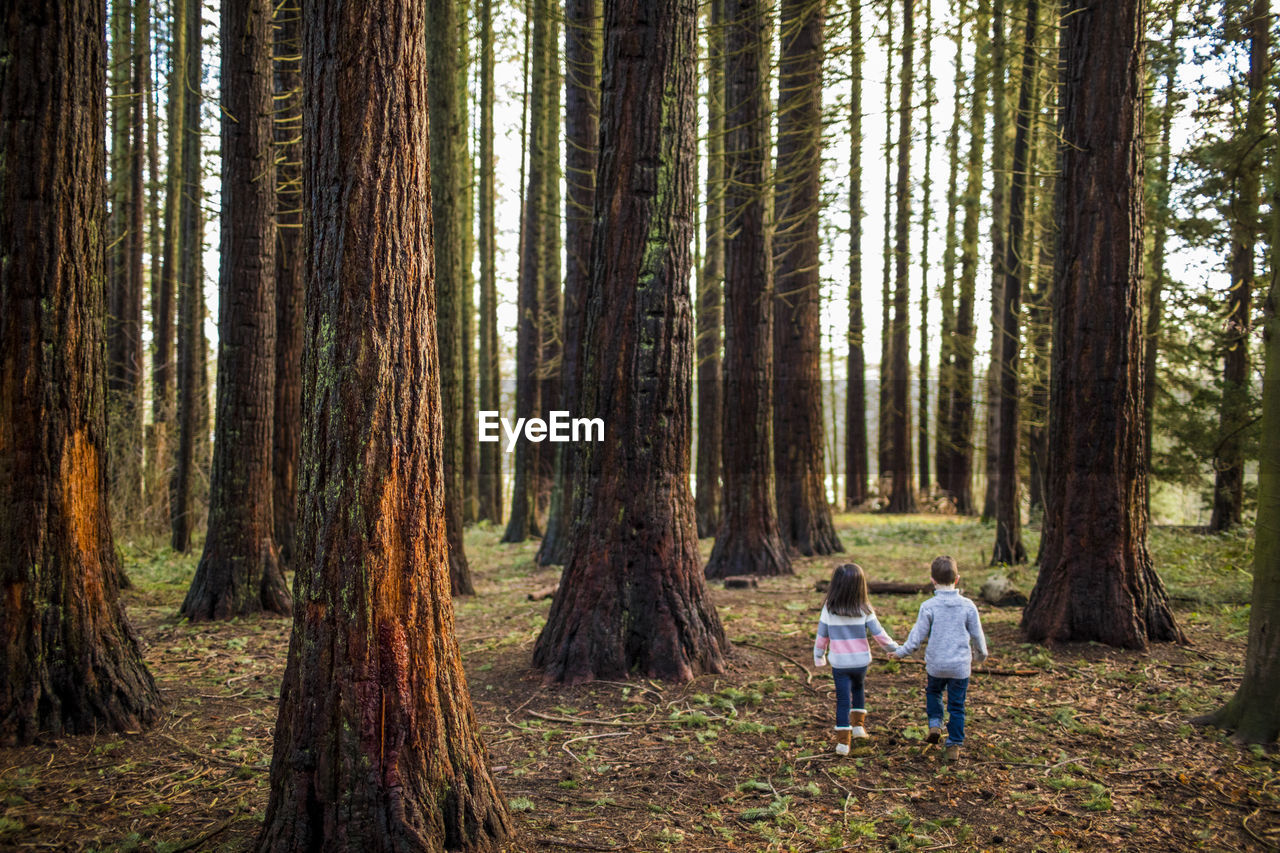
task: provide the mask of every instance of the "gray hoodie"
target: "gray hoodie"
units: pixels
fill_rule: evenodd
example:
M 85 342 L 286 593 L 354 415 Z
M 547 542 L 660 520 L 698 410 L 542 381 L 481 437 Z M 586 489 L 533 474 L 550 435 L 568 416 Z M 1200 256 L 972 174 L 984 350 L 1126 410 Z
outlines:
M 974 656 L 970 647 L 971 638 L 976 650 L 976 658 L 980 662 L 986 659 L 988 652 L 977 608 L 972 601 L 964 597 L 954 588 L 937 588 L 933 597 L 921 604 L 917 620 L 906 641 L 893 652 L 895 657 L 902 658 L 912 653 L 927 641 L 925 657 L 926 671 L 929 675 L 940 678 L 969 678 L 971 671 L 971 661 Z

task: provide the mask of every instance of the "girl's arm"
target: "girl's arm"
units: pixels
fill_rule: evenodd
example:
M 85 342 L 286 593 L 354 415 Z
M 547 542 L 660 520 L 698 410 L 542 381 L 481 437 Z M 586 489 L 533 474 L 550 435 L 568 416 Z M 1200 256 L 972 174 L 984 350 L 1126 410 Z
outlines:
M 883 628 L 874 614 L 873 612 L 866 617 L 865 624 L 867 634 L 872 637 L 882 646 L 892 651 L 898 648 L 898 644 Z
M 824 606 L 819 622 L 813 654 L 815 666 L 820 667 L 825 665 L 825 655 L 830 645 L 829 635 L 827 621 L 827 612 Z

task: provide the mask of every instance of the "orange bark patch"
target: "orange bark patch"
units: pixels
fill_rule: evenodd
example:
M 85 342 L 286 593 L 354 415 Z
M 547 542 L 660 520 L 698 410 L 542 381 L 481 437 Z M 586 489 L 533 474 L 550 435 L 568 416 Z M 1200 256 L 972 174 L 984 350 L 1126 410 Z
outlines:
M 62 504 L 68 530 L 68 536 L 85 567 L 92 570 L 98 567 L 101 542 L 100 522 L 103 516 L 103 496 L 101 492 L 101 466 L 100 451 L 88 437 L 86 428 L 81 428 L 72 433 L 64 446 L 59 479 L 62 490 Z

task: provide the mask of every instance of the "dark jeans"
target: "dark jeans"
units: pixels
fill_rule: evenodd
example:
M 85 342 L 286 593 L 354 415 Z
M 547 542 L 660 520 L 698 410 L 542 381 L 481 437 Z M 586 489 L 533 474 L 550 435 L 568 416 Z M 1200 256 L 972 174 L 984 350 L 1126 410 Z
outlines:
M 965 703 L 969 678 L 940 678 L 927 675 L 926 698 L 926 707 L 929 725 L 941 727 L 943 719 L 942 693 L 945 688 L 947 695 L 947 709 L 949 716 L 947 723 L 947 746 L 964 744 Z
M 864 681 L 867 667 L 843 669 L 833 667 L 832 671 L 836 692 L 836 727 L 849 727 L 850 710 L 865 710 Z

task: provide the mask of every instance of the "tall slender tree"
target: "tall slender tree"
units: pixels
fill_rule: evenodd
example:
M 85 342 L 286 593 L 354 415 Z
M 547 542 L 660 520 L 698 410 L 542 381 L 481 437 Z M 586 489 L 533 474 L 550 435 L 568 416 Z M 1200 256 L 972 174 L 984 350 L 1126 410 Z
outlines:
M 561 259 L 563 244 L 561 233 L 562 215 L 561 167 L 562 85 L 560 69 L 560 43 L 561 3 L 551 1 L 546 9 L 550 20 L 545 63 L 545 114 L 543 122 L 543 207 L 541 214 L 545 220 L 543 231 L 544 245 L 540 275 L 541 309 L 541 348 L 539 364 L 541 418 L 549 421 L 551 412 L 561 401 L 561 379 L 564 325 L 563 271 Z M 537 517 L 545 534 L 556 469 L 557 448 L 545 443 L 538 448 L 537 483 Z
M 1020 323 L 1023 289 L 1030 267 L 1023 254 L 1027 201 L 1031 127 L 1033 118 L 1032 104 L 1036 70 L 1035 55 L 1037 50 L 1038 0 L 1026 0 L 1025 11 L 1026 16 L 1017 107 L 1015 115 L 1016 129 L 1012 155 L 1006 252 L 1003 266 L 1004 284 L 1001 290 L 999 353 L 992 353 L 999 377 L 1000 396 L 999 465 L 996 510 L 997 532 L 991 563 L 1012 565 L 1026 562 L 1026 553 L 1021 538 L 1019 488 L 1020 434 L 1019 421 L 1020 387 L 1019 377 Z
M 600 9 L 597 0 L 569 0 L 565 12 L 565 108 L 567 196 L 564 207 L 566 262 L 563 317 L 563 343 L 559 366 L 559 409 L 576 413 L 580 410 L 583 336 L 587 309 L 586 293 L 590 275 L 592 228 L 598 146 L 600 59 Z M 563 565 L 569 557 L 573 527 L 574 487 L 578 458 L 576 442 L 556 445 L 556 469 L 545 533 L 536 558 L 543 565 Z
M 274 55 L 275 107 L 276 213 L 275 302 L 276 320 L 274 405 L 273 410 L 273 529 L 282 564 L 291 566 L 296 549 L 298 456 L 301 436 L 301 373 L 303 330 L 303 291 L 301 150 L 302 108 L 300 61 L 300 0 L 291 0 L 275 5 Z
M 765 98 L 766 46 L 766 6 L 763 0 L 747 0 L 727 6 L 725 28 L 725 273 L 724 434 L 722 446 L 723 502 L 721 523 L 706 571 L 708 577 L 751 574 L 771 575 L 792 573 L 791 561 L 779 530 L 774 489 L 772 430 L 772 383 L 773 263 L 768 215 L 769 153 L 769 117 Z
M 527 18 L 531 32 L 527 40 L 526 61 L 529 68 L 526 93 L 527 131 L 524 136 L 527 149 L 521 215 L 518 283 L 515 397 L 517 419 L 536 417 L 541 411 L 541 373 L 543 292 L 542 287 L 546 220 L 545 211 L 547 128 L 547 43 L 550 37 L 550 0 L 527 0 L 529 11 Z M 517 443 L 514 457 L 511 511 L 503 537 L 503 542 L 519 542 L 541 533 L 537 512 L 538 465 L 539 445 L 523 439 Z
M 1231 238 L 1229 265 L 1231 281 L 1226 300 L 1226 326 L 1222 342 L 1223 353 L 1222 392 L 1219 421 L 1219 439 L 1214 461 L 1215 474 L 1214 495 L 1210 529 L 1217 532 L 1239 525 L 1242 519 L 1244 475 L 1243 432 L 1250 418 L 1250 394 L 1249 343 L 1252 332 L 1252 292 L 1254 288 L 1256 243 L 1258 234 L 1259 188 L 1266 146 L 1263 141 L 1271 131 L 1266 125 L 1266 99 L 1269 92 L 1271 23 L 1268 0 L 1253 0 L 1241 13 L 1240 27 L 1249 39 L 1249 64 L 1247 82 L 1247 97 L 1238 158 L 1233 166 L 1232 193 L 1229 210 Z
M 725 154 L 724 81 L 724 0 L 710 0 L 708 17 L 706 69 L 708 130 L 705 218 L 705 253 L 696 305 L 696 364 L 697 428 L 695 509 L 699 538 L 714 536 L 719 525 L 722 498 L 721 477 L 721 446 L 723 439 L 722 333 L 723 327 L 724 245 L 724 158 Z
M 1063 7 L 1060 171 L 1056 215 L 1059 231 L 1053 290 L 1053 350 L 1050 410 L 1050 465 L 1039 575 L 1021 622 L 1030 641 L 1097 641 L 1120 647 L 1143 648 L 1151 641 L 1183 641 L 1147 549 L 1145 440 L 1142 434 L 1141 293 L 1143 202 L 1142 102 L 1144 35 L 1144 0 L 1117 0 L 1105 3 L 1070 0 Z
M 458 17 L 456 0 L 427 0 L 427 48 L 429 105 L 431 122 L 432 196 L 434 286 L 437 323 L 443 451 L 444 507 L 449 553 L 451 589 L 455 595 L 475 594 L 463 538 L 462 433 L 463 312 L 464 264 L 459 172 L 464 168 L 465 117 L 458 101 Z
M 630 673 L 684 681 L 702 672 L 722 672 L 726 640 L 702 579 L 689 477 L 692 424 L 693 317 L 688 283 L 691 267 L 697 115 L 696 4 L 687 0 L 623 0 L 605 5 L 600 152 L 591 273 L 588 284 L 581 401 L 587 416 L 607 416 L 614 440 L 582 445 L 580 485 L 575 492 L 576 530 L 560 590 L 533 653 L 548 682 L 627 677 Z
M 511 822 L 485 761 L 454 630 L 444 512 L 442 427 L 431 253 L 426 0 L 312 0 L 303 6 L 303 179 L 306 190 L 306 278 L 301 501 L 296 613 L 277 717 L 267 811 L 255 848 L 260 851 L 490 849 L 511 832 Z M 395 358 L 352 357 L 353 353 L 395 353 Z
M 925 128 L 924 166 L 921 190 L 921 274 L 918 381 L 917 448 L 919 470 L 918 481 L 920 489 L 926 493 L 931 489 L 929 391 L 931 376 L 929 346 L 931 333 L 929 305 L 937 298 L 932 294 L 930 255 L 931 233 L 933 214 L 932 191 L 932 166 L 935 141 L 933 118 L 933 110 L 935 103 L 935 79 L 933 73 L 933 49 L 934 27 L 932 0 L 925 0 L 924 72 Z
M 894 262 L 892 247 L 894 138 L 892 117 L 893 85 L 895 66 L 894 36 L 895 0 L 885 2 L 885 30 L 881 38 L 885 51 L 886 71 L 884 83 L 885 131 L 883 146 L 884 171 L 882 219 L 881 316 L 880 330 L 881 344 L 878 391 L 877 464 L 878 495 L 883 499 L 892 469 L 892 395 L 891 378 L 893 359 L 892 348 L 894 341 L 892 330 L 892 289 Z
M 458 111 L 461 115 L 462 131 L 460 163 L 456 176 L 460 201 L 458 208 L 462 244 L 461 369 L 461 430 L 460 459 L 463 524 L 473 524 L 477 519 L 478 472 L 479 468 L 477 429 L 476 282 L 474 266 L 477 251 L 476 230 L 476 193 L 471 88 L 470 84 L 474 63 L 472 53 L 472 0 L 462 0 L 459 6 L 458 25 L 459 60 L 456 81 Z
M 866 389 L 865 328 L 863 310 L 863 286 L 862 247 L 864 210 L 862 187 L 862 149 L 864 141 L 862 126 L 862 92 L 865 49 L 862 33 L 862 0 L 854 0 L 851 11 L 850 181 L 849 196 L 850 226 L 849 256 L 850 260 L 847 377 L 845 419 L 846 424 L 845 460 L 846 464 L 845 509 L 849 511 L 865 503 L 868 498 L 869 461 L 866 422 Z
M 480 262 L 479 329 L 479 410 L 499 411 L 501 384 L 499 368 L 500 352 L 497 323 L 495 187 L 494 106 L 495 102 L 493 0 L 480 0 L 480 134 L 479 161 L 479 215 L 478 219 Z M 502 520 L 502 451 L 497 442 L 486 442 L 479 445 L 478 493 L 478 517 L 496 524 Z
M 0 745 L 28 744 L 40 737 L 138 729 L 157 719 L 160 700 L 120 601 L 108 497 L 103 328 L 105 276 L 105 4 L 100 0 L 64 0 L 13 5 L 0 20 L 0 43 L 7 58 L 0 65 L 0 304 L 0 549 L 0 633 L 4 650 L 0 663 Z
M 995 518 L 998 493 L 1000 433 L 1001 426 L 999 356 L 1003 346 L 1001 338 L 1003 326 L 1001 315 L 1004 298 L 1002 291 L 1006 278 L 1005 262 L 1008 219 L 1006 196 L 1008 176 L 1007 43 L 1005 27 L 1005 0 L 993 0 L 991 19 L 991 52 L 990 87 L 992 115 L 991 140 L 992 177 L 990 203 L 991 291 L 991 343 L 986 380 L 986 434 L 984 443 L 985 465 L 985 489 L 982 513 L 983 520 Z
M 204 350 L 203 248 L 201 111 L 202 107 L 202 0 L 174 0 L 185 5 L 184 67 L 181 76 L 183 90 L 182 119 L 179 132 L 181 137 L 181 163 L 177 209 L 177 283 L 178 292 L 177 345 L 178 445 L 170 486 L 171 544 L 175 551 L 185 553 L 189 550 L 194 519 L 193 495 L 201 458 L 197 453 L 205 441 L 201 433 L 207 430 L 206 407 L 202 399 L 206 389 Z
M 222 55 L 222 203 L 220 252 L 219 345 L 216 420 L 210 492 L 209 526 L 202 555 L 180 613 L 192 621 L 229 618 L 261 610 L 288 614 L 290 603 L 274 540 L 272 456 L 275 352 L 275 160 L 274 153 L 271 4 L 268 0 L 229 0 L 222 5 L 221 31 Z
M 787 546 L 807 557 L 843 551 L 833 523 L 827 493 L 821 367 L 820 199 L 822 152 L 822 69 L 825 4 L 820 0 L 783 0 L 781 7 L 777 161 L 774 204 L 775 236 L 773 245 L 775 276 L 773 339 L 774 383 L 773 425 L 776 499 L 780 532 Z
M 910 195 L 911 93 L 914 70 L 914 0 L 903 0 L 903 24 L 900 75 L 897 155 L 896 160 L 895 223 L 894 246 L 895 278 L 892 325 L 888 332 L 892 339 L 890 346 L 891 368 L 890 376 L 891 406 L 890 412 L 891 490 L 886 511 L 898 513 L 915 512 L 916 504 L 912 465 L 909 358 L 910 317 L 909 294 L 910 250 Z

